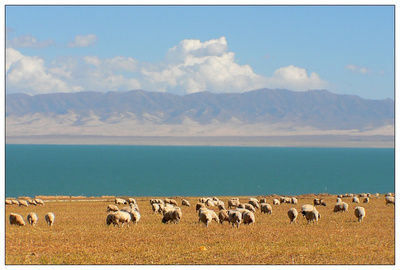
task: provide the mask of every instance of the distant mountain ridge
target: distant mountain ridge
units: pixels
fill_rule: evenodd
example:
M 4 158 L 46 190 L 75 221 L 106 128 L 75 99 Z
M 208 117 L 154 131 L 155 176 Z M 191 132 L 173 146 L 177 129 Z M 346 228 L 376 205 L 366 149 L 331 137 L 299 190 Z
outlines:
M 197 129 L 202 126 L 217 126 L 223 125 L 231 127 L 247 125 L 283 127 L 287 129 L 305 126 L 320 130 L 370 130 L 394 124 L 394 101 L 390 99 L 382 100 L 369 100 L 356 96 L 335 94 L 325 90 L 315 90 L 304 92 L 298 92 L 281 89 L 261 89 L 242 93 L 215 94 L 208 92 L 201 92 L 180 96 L 175 94 L 137 90 L 125 92 L 87 92 L 43 94 L 31 96 L 24 94 L 6 94 L 6 106 L 7 134 L 13 134 L 14 129 L 20 129 L 25 125 L 25 132 L 29 134 L 28 125 L 32 128 L 57 126 L 62 127 L 96 127 L 98 131 L 100 126 L 116 126 L 124 122 L 124 129 L 129 129 L 131 122 L 135 127 L 146 125 L 157 126 L 161 125 L 173 127 L 196 125 Z M 41 125 L 33 124 L 42 121 Z M 44 119 L 51 122 L 44 123 Z

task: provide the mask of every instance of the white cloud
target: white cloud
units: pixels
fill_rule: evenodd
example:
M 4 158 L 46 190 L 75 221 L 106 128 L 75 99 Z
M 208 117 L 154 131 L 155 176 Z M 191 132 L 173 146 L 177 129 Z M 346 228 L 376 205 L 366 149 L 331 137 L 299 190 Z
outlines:
M 24 36 L 17 37 L 9 41 L 7 41 L 7 47 L 19 48 L 23 47 L 32 48 L 44 48 L 50 46 L 54 44 L 53 40 L 39 41 L 33 36 L 31 35 L 22 35 Z
M 68 45 L 68 47 L 87 47 L 97 42 L 97 36 L 93 34 L 89 34 L 87 35 L 79 35 L 74 38 L 74 41 L 70 42 Z
M 22 91 L 34 93 L 87 90 L 85 91 L 124 91 L 138 89 L 184 94 L 205 91 L 217 93 L 242 92 L 262 88 L 285 88 L 297 91 L 305 91 L 309 89 L 321 89 L 326 87 L 327 83 L 314 72 L 308 73 L 306 69 L 294 66 L 283 67 L 275 71 L 271 77 L 266 77 L 255 73 L 249 65 L 241 65 L 236 62 L 234 52 L 230 52 L 225 37 L 202 42 L 198 40 L 184 40 L 167 51 L 164 61 L 153 63 L 141 63 L 130 57 L 121 56 L 103 59 L 94 55 L 82 57 L 74 57 L 60 58 L 46 66 L 42 58 L 25 56 L 13 48 L 7 48 L 7 93 Z M 75 45 L 91 44 L 90 38 L 75 39 Z
M 359 73 L 363 74 L 370 73 L 370 70 L 368 68 L 354 65 L 353 64 L 349 64 L 344 68 L 351 71 L 355 73 Z

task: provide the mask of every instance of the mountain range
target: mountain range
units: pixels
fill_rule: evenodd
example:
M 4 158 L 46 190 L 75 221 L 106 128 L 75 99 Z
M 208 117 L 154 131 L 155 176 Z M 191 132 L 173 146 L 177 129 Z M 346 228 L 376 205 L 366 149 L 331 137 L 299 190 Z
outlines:
M 86 92 L 41 94 L 32 96 L 25 94 L 6 94 L 6 136 L 63 134 L 69 135 L 156 136 L 223 136 L 237 136 L 293 134 L 325 134 L 334 132 L 365 132 L 379 130 L 376 134 L 393 132 L 394 120 L 394 103 L 393 99 L 371 100 L 352 95 L 342 95 L 323 90 L 315 90 L 304 92 L 298 92 L 282 89 L 260 89 L 242 93 L 215 94 L 208 92 L 200 92 L 181 96 L 175 94 L 137 90 L 122 92 Z

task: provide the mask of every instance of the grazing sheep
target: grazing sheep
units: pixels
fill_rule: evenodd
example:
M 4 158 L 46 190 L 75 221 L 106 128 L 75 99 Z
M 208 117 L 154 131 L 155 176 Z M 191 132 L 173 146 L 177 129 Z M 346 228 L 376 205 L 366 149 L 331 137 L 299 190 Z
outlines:
M 203 207 L 206 208 L 206 205 L 203 203 L 197 203 L 196 206 L 196 214 L 199 210 L 199 209 Z
M 158 203 L 154 203 L 150 206 L 152 206 L 152 211 L 155 213 L 161 213 L 161 208 L 159 204 Z
M 38 198 L 37 198 L 33 201 L 38 205 L 44 205 L 44 201 L 42 199 Z
M 226 210 L 225 205 L 223 201 L 219 200 L 216 204 L 219 210 Z
M 130 212 L 135 211 L 139 212 L 139 209 L 137 205 L 130 203 L 129 206 L 126 206 L 121 209 L 121 211 Z
M 18 205 L 19 207 L 19 201 L 14 199 L 13 201 L 12 199 L 12 204 Z
M 182 203 L 181 201 L 182 206 L 186 206 L 190 207 L 190 202 L 188 200 L 184 199 L 182 199 Z
M 137 204 L 136 200 L 133 198 L 127 198 L 126 200 L 128 204 Z
M 128 213 L 131 215 L 131 221 L 137 225 L 137 224 L 139 221 L 141 217 L 140 213 L 137 211 L 134 210 Z
M 260 205 L 261 209 L 261 213 L 272 214 L 272 206 L 270 204 L 266 203 L 261 203 Z
M 22 216 L 18 214 L 14 213 L 10 213 L 9 220 L 10 224 L 13 225 L 21 226 L 25 226 L 25 221 L 24 221 Z
M 150 203 L 151 205 L 155 203 L 160 204 L 164 204 L 164 201 L 160 199 L 150 199 Z
M 234 210 L 230 210 L 228 211 L 229 219 L 229 223 L 232 223 L 232 227 L 236 226 L 235 225 L 235 223 L 238 229 L 242 220 L 242 216 L 241 212 Z
M 28 201 L 29 204 L 37 206 L 36 205 L 38 204 L 34 201 L 36 200 L 30 199 Z
M 352 198 L 352 202 L 355 203 L 359 203 L 359 198 L 355 196 Z
M 266 203 L 267 202 L 266 198 L 261 198 L 260 201 L 260 205 L 262 203 Z
M 348 204 L 345 202 L 339 202 L 335 204 L 333 212 L 348 212 Z
M 27 216 L 27 220 L 28 224 L 33 225 L 31 226 L 35 226 L 38 220 L 38 217 L 36 213 L 32 212 L 30 212 Z
M 370 200 L 369 197 L 365 197 L 363 201 L 363 203 L 369 203 Z
M 256 211 L 253 205 L 247 203 L 246 205 L 246 203 L 242 204 L 243 203 L 239 204 L 238 208 L 243 208 L 251 211 L 254 212 Z
M 205 203 L 206 206 L 216 206 L 216 202 L 211 198 L 208 198 Z
M 177 202 L 175 201 L 177 200 L 167 198 L 165 200 L 164 198 L 164 203 L 167 204 L 167 203 L 173 205 L 178 206 Z
M 199 211 L 199 221 L 200 221 L 205 224 L 205 225 L 207 228 L 209 224 L 212 220 L 212 217 L 211 212 L 205 210 L 203 211 Z
M 297 198 L 293 197 L 291 199 L 291 203 L 294 204 L 296 204 L 296 206 L 298 202 Z
M 230 199 L 229 201 L 228 199 L 228 208 L 238 207 L 239 203 L 240 204 L 239 200 L 234 199 Z
M 280 201 L 277 199 L 273 199 L 273 205 L 280 205 Z
M 229 223 L 229 215 L 227 210 L 220 210 L 218 215 L 220 223 L 221 224 L 223 224 L 224 221 L 228 221 Z
M 301 208 L 301 212 L 303 216 L 304 217 L 305 217 L 305 213 L 308 212 L 310 212 L 316 210 L 316 208 L 312 205 L 308 204 L 304 204 L 304 206 L 303 204 Z
M 173 208 L 175 209 L 171 209 L 165 212 L 164 213 L 162 220 L 162 223 L 166 223 L 169 221 L 170 223 L 174 222 L 175 223 L 179 223 L 179 222 L 182 217 L 182 213 L 180 208 Z
M 249 199 L 249 204 L 253 206 L 254 208 L 259 209 L 260 209 L 260 207 L 258 203 L 256 202 L 258 201 L 250 200 Z
M 54 224 L 55 217 L 54 213 L 50 212 L 45 215 L 45 220 L 49 226 L 53 226 Z
M 321 216 L 317 210 L 315 208 L 314 210 L 307 212 L 303 211 L 302 214 L 305 215 L 307 222 L 308 225 L 312 220 L 313 224 L 317 223 L 318 225 L 318 221 L 321 217 Z
M 314 200 L 314 205 L 319 205 L 326 206 L 326 204 L 325 200 L 316 198 Z
M 360 206 L 356 206 L 358 207 L 355 207 L 355 209 L 354 213 L 357 218 L 358 218 L 358 222 L 361 222 L 365 216 L 366 214 L 365 212 L 365 208 Z
M 203 198 L 199 198 L 199 202 L 204 204 L 207 200 L 206 198 L 202 197 Z
M 296 218 L 297 220 L 298 213 L 297 209 L 293 208 L 290 208 L 288 211 L 288 216 L 290 220 L 290 224 L 295 223 L 297 223 Z
M 127 204 L 127 201 L 121 198 L 115 198 L 115 204 Z
M 10 200 L 6 199 L 5 202 L 6 205 L 12 205 L 12 203 L 13 205 L 12 200 Z
M 118 206 L 114 205 L 108 205 L 107 208 L 106 212 L 114 212 L 119 211 Z
M 255 216 L 253 212 L 249 211 L 244 211 L 242 214 L 243 225 L 244 224 L 248 225 L 250 224 L 254 224 L 255 222 Z
M 24 200 L 19 200 L 19 206 L 23 206 L 28 207 L 28 201 Z
M 338 196 L 336 200 L 337 204 L 338 202 L 342 202 L 342 199 L 339 197 Z
M 119 223 L 122 223 L 122 228 L 126 222 L 127 224 L 128 222 L 128 227 L 131 220 L 131 214 L 127 212 L 123 211 L 118 211 L 116 212 L 111 213 L 107 216 L 106 223 L 108 225 L 112 224 L 111 223 L 115 226 L 119 226 Z
M 391 196 L 387 196 L 385 197 L 386 203 L 386 205 L 391 204 L 395 205 L 395 197 Z

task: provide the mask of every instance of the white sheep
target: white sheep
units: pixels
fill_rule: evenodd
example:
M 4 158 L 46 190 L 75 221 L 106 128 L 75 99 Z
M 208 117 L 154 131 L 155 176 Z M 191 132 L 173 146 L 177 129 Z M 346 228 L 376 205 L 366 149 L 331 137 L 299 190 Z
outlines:
M 28 207 L 28 201 L 26 200 L 19 200 L 19 206 L 23 206 Z
M 235 199 L 231 199 L 229 200 L 228 201 L 228 208 L 238 207 L 238 206 L 240 203 L 238 199 L 237 200 Z
M 290 220 L 290 224 L 295 223 L 297 223 L 296 218 L 297 220 L 298 213 L 297 209 L 293 208 L 290 208 L 288 211 L 288 216 Z
M 365 216 L 366 215 L 365 208 L 360 206 L 356 206 L 358 207 L 355 207 L 355 209 L 354 213 L 357 218 L 358 218 L 358 222 L 361 222 Z
M 259 209 L 260 209 L 260 207 L 257 201 L 253 200 L 249 200 L 248 204 L 252 205 L 254 208 Z
M 205 225 L 207 228 L 209 224 L 212 220 L 213 219 L 212 216 L 211 212 L 209 211 L 205 208 L 201 208 L 201 211 L 199 211 L 199 221 L 205 224 Z
M 50 212 L 48 212 L 45 216 L 45 220 L 49 226 L 53 226 L 54 225 L 55 217 L 54 213 Z
M 18 205 L 19 207 L 19 201 L 14 199 L 10 201 L 12 201 L 12 204 Z
M 277 199 L 273 199 L 273 205 L 280 205 L 280 201 Z
M 28 201 L 29 204 L 37 206 L 36 205 L 38 204 L 34 201 L 36 200 L 30 199 Z
M 117 205 L 108 205 L 107 208 L 106 212 L 115 212 L 119 210 Z
M 251 211 L 254 212 L 256 211 L 253 205 L 249 204 L 250 203 L 246 203 L 242 204 L 242 203 L 238 205 L 238 208 L 243 208 Z
M 137 225 L 137 224 L 139 221 L 141 217 L 140 213 L 138 212 L 140 211 L 136 211 L 134 210 L 130 212 L 131 217 L 131 221 Z
M 297 198 L 293 197 L 291 199 L 291 203 L 293 204 L 297 204 L 298 202 Z
M 152 205 L 151 203 L 152 211 L 155 213 L 161 213 L 161 209 L 159 204 L 157 203 L 153 203 Z
M 369 197 L 365 197 L 363 201 L 363 203 L 369 203 L 370 199 Z
M 199 209 L 203 207 L 206 208 L 206 205 L 203 203 L 197 203 L 196 206 L 196 214 L 199 210 Z
M 250 224 L 254 224 L 255 222 L 255 216 L 253 212 L 249 211 L 244 211 L 242 214 L 243 225 L 244 224 L 248 225 Z
M 37 198 L 33 201 L 38 205 L 44 205 L 44 201 L 42 199 L 38 198 Z
M 115 198 L 115 204 L 127 204 L 127 201 L 121 198 Z
M 38 217 L 36 213 L 32 212 L 30 212 L 27 216 L 27 220 L 28 224 L 33 225 L 31 226 L 35 226 L 38 220 Z
M 6 199 L 5 202 L 6 205 L 12 205 L 12 200 Z
M 352 199 L 352 202 L 355 203 L 359 203 L 360 202 L 358 197 L 354 196 Z
M 301 212 L 304 218 L 306 214 L 306 212 L 310 212 L 316 210 L 316 209 L 313 205 L 309 204 L 303 204 L 301 208 Z
M 336 200 L 337 204 L 338 202 L 342 202 L 342 199 L 339 197 L 338 196 Z
M 386 205 L 391 204 L 395 205 L 395 197 L 391 196 L 387 196 L 385 197 L 386 203 Z
M 225 205 L 223 201 L 219 200 L 216 204 L 219 210 L 226 210 Z
M 182 206 L 186 206 L 190 207 L 190 202 L 188 200 L 184 199 L 182 199 L 182 203 L 181 201 Z
M 270 204 L 266 203 L 261 203 L 260 205 L 261 209 L 261 213 L 272 214 L 272 206 Z
M 318 221 L 321 217 L 321 216 L 317 210 L 315 209 L 311 211 L 310 211 L 303 213 L 305 212 L 301 213 L 304 215 L 304 213 L 307 221 L 307 224 L 309 224 L 312 220 L 313 224 L 317 223 L 318 225 Z
M 25 221 L 24 221 L 22 216 L 18 214 L 14 213 L 10 213 L 9 220 L 10 224 L 13 225 L 21 226 L 25 226 Z
M 333 212 L 348 212 L 348 204 L 345 202 L 339 202 L 335 204 Z
M 174 208 L 164 212 L 162 220 L 162 223 L 167 223 L 168 221 L 172 223 L 172 222 L 176 223 L 180 223 L 179 222 L 182 217 L 182 213 L 180 208 Z
M 132 198 L 128 198 L 126 199 L 127 203 L 132 204 L 137 204 L 136 199 Z
M 266 203 L 267 202 L 266 198 L 261 198 L 260 201 L 260 205 L 262 203 Z
M 241 212 L 234 210 L 230 210 L 228 211 L 229 219 L 229 223 L 232 223 L 232 227 L 236 226 L 235 225 L 236 223 L 238 229 L 242 220 L 242 216 Z
M 218 215 L 220 223 L 221 224 L 223 224 L 224 221 L 228 221 L 229 223 L 229 215 L 227 210 L 220 210 Z

